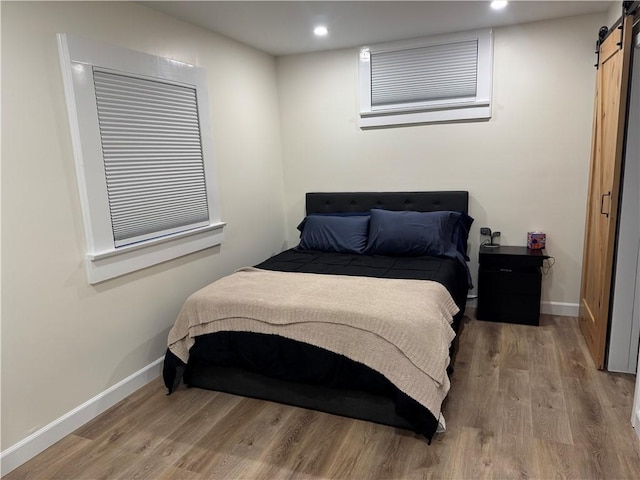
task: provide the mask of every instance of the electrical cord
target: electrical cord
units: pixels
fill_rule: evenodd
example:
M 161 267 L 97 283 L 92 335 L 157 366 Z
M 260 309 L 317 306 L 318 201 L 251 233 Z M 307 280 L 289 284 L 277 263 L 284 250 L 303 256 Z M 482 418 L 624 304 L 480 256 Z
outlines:
M 543 265 L 541 268 L 542 273 L 545 275 L 549 274 L 552 267 L 555 265 L 556 261 L 555 257 L 548 257 L 543 260 Z M 546 261 L 546 266 L 545 264 Z

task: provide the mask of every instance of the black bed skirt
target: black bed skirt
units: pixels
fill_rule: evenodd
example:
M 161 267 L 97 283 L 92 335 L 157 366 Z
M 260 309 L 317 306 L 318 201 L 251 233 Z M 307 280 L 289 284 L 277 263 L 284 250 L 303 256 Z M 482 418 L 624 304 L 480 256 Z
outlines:
M 324 349 L 278 336 L 244 332 L 219 332 L 198 337 L 190 352 L 189 364 L 185 365 L 167 349 L 163 375 L 169 393 L 179 384 L 182 371 L 186 386 L 203 388 L 292 405 L 411 430 L 426 437 L 430 441 L 437 429 L 438 419 L 427 409 L 399 390 L 381 374 L 364 365 Z

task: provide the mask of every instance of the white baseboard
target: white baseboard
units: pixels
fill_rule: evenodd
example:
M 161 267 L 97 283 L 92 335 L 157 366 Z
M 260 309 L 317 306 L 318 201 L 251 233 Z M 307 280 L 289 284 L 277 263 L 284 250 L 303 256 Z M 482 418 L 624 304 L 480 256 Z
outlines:
M 545 314 L 561 316 L 578 317 L 579 315 L 579 304 L 575 303 L 544 301 L 541 304 L 541 313 Z M 477 299 L 473 298 L 471 299 L 467 299 L 466 306 L 472 308 L 476 308 L 477 304 Z
M 109 388 L 37 431 L 0 453 L 0 475 L 4 476 L 13 470 L 86 423 L 148 383 L 161 376 L 163 357 L 155 361 Z
M 579 317 L 579 304 L 575 303 L 557 302 L 543 301 L 541 304 L 541 313 L 544 314 L 560 316 Z

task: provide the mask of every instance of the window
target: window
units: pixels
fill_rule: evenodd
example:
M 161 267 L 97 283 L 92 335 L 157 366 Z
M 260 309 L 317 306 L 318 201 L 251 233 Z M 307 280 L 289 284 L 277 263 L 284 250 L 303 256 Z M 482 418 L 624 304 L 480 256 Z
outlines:
M 87 243 L 87 270 L 90 283 L 95 283 L 222 243 L 224 224 L 220 219 L 212 155 L 206 76 L 203 69 L 172 60 L 93 42 L 61 33 L 58 38 Z
M 360 128 L 407 124 L 482 119 L 491 118 L 492 64 L 492 34 L 491 29 L 471 32 L 367 46 L 360 49 L 359 70 L 360 112 Z

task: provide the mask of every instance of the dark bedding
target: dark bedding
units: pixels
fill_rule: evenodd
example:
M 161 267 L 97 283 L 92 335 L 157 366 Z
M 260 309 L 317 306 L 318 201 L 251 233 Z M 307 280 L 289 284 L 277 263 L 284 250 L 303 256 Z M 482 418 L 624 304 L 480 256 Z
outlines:
M 180 381 L 180 374 L 184 370 L 184 382 L 190 386 L 208 386 L 208 380 L 201 377 L 202 367 L 221 368 L 248 372 L 255 377 L 250 396 L 271 400 L 275 399 L 268 383 L 263 385 L 261 379 L 266 378 L 303 385 L 302 390 L 275 398 L 280 402 L 306 406 L 334 413 L 344 413 L 346 400 L 335 397 L 317 398 L 310 403 L 307 398 L 315 395 L 314 386 L 318 385 L 348 396 L 363 392 L 390 400 L 398 417 L 407 423 L 402 426 L 423 435 L 430 440 L 438 427 L 438 419 L 428 410 L 399 390 L 381 374 L 364 365 L 324 349 L 278 336 L 244 332 L 222 332 L 198 336 L 190 351 L 189 364 L 185 365 L 167 349 L 164 373 L 165 382 L 170 393 Z M 292 248 L 255 266 L 261 269 L 278 271 L 437 281 L 445 286 L 461 310 L 454 318 L 453 327 L 456 333 L 464 310 L 467 292 L 467 270 L 458 260 L 444 257 L 393 257 L 296 250 Z M 221 382 L 215 381 L 215 389 L 247 395 L 243 377 L 234 375 Z M 398 425 L 398 420 L 381 421 L 380 415 L 368 412 L 356 402 L 349 416 L 366 419 L 375 418 L 382 423 Z M 342 403 L 333 409 L 332 402 Z
M 463 315 L 468 291 L 467 268 L 456 259 L 447 257 L 420 256 L 416 257 L 396 257 L 388 256 L 335 253 L 290 249 L 266 260 L 256 266 L 257 268 L 280 271 L 387 278 L 422 280 L 433 280 L 445 286 L 460 309 L 454 320 L 453 329 L 457 332 L 460 319 Z

